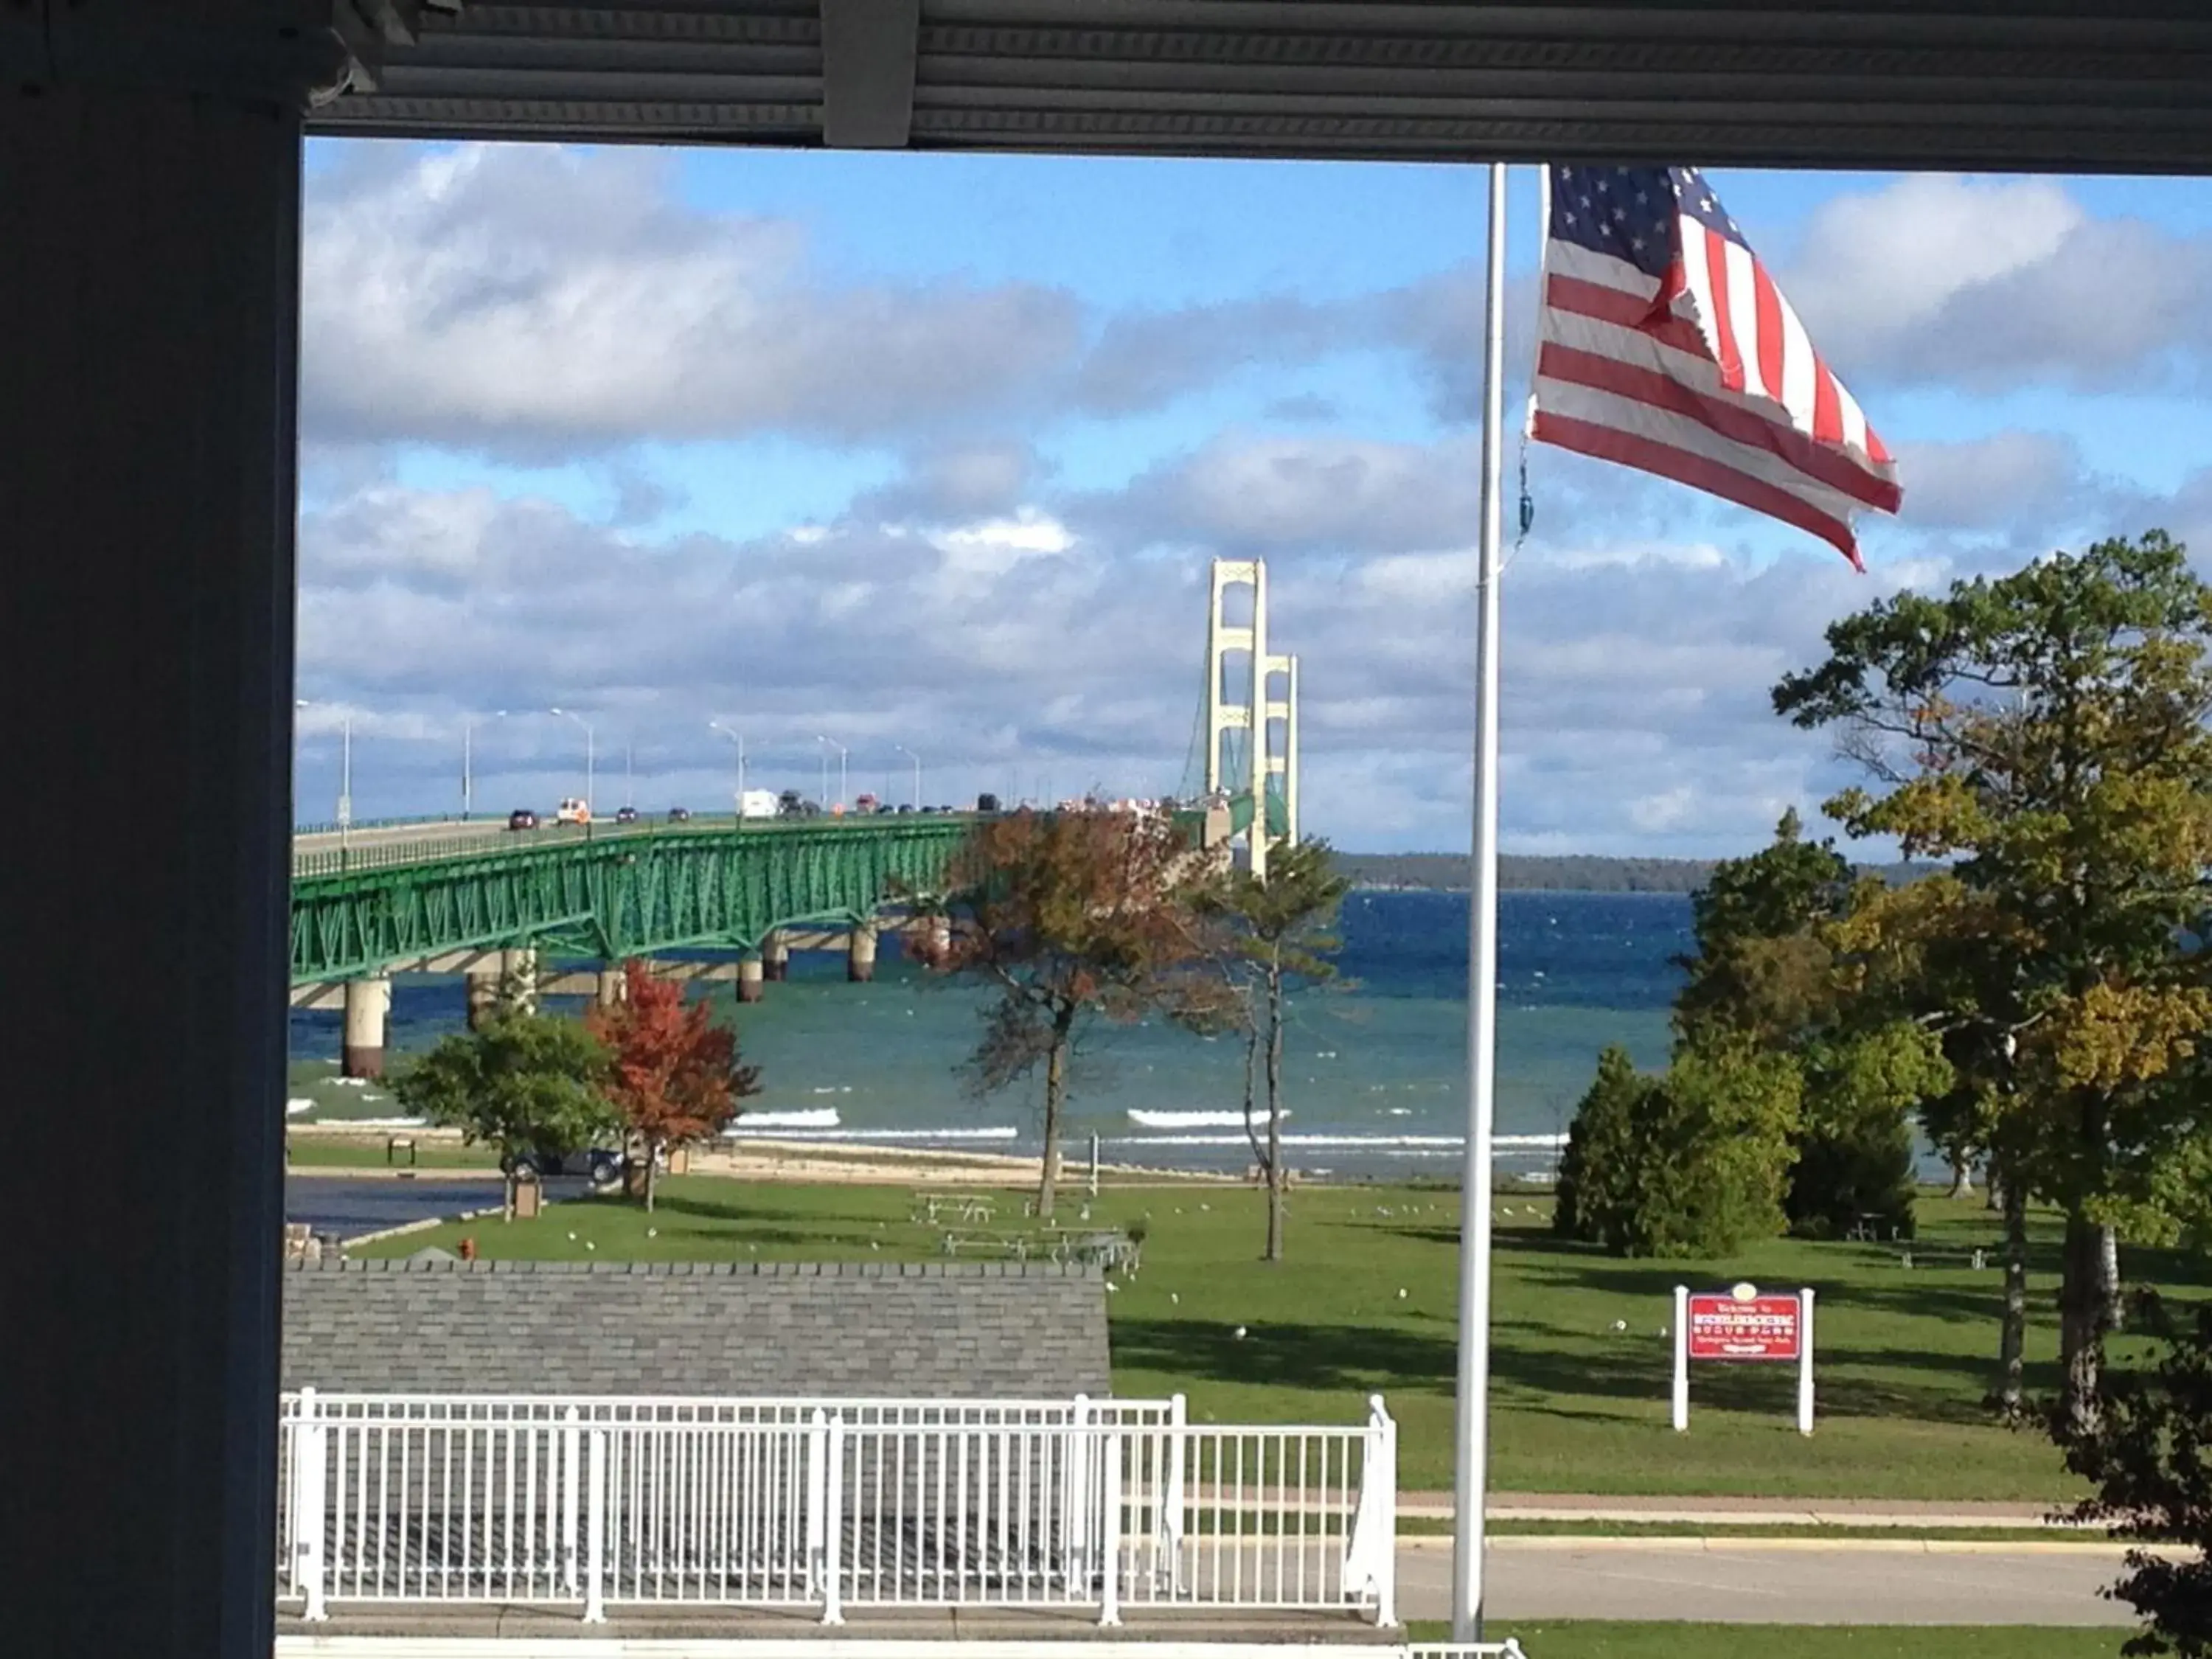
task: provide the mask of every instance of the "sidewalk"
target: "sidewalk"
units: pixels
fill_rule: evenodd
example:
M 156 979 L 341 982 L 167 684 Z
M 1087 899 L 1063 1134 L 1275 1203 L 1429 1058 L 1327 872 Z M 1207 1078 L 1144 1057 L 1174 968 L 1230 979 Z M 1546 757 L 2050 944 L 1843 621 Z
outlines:
M 1607 1496 L 1492 1492 L 1486 1506 L 1490 1521 L 1747 1526 L 1936 1528 L 2036 1528 L 2071 1530 L 2051 1517 L 2058 1504 L 1948 1500 L 1762 1498 L 1747 1497 Z M 1453 1497 L 1449 1492 L 1401 1493 L 1396 1508 L 1401 1517 L 1448 1521 L 1453 1516 Z

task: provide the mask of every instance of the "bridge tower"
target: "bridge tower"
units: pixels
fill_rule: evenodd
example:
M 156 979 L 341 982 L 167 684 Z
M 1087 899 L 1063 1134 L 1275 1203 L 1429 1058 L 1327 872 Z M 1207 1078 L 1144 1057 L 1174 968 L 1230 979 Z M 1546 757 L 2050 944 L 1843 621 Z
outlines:
M 1206 664 L 1205 789 L 1208 798 L 1249 789 L 1253 805 L 1252 824 L 1246 833 L 1249 866 L 1256 878 L 1266 879 L 1268 842 L 1267 807 L 1273 780 L 1279 780 L 1287 834 L 1293 842 L 1297 836 L 1297 659 L 1293 655 L 1269 654 L 1267 567 L 1264 560 L 1215 559 L 1211 572 Z M 1249 624 L 1232 624 L 1227 620 L 1225 601 L 1231 589 L 1249 586 L 1252 594 Z M 1223 738 L 1236 731 L 1248 734 L 1237 778 L 1227 777 Z M 1227 686 L 1229 658 L 1242 657 L 1247 665 L 1239 701 Z M 1275 747 L 1273 722 L 1279 720 L 1284 728 L 1281 746 Z M 1282 697 L 1273 693 L 1277 675 L 1285 681 Z

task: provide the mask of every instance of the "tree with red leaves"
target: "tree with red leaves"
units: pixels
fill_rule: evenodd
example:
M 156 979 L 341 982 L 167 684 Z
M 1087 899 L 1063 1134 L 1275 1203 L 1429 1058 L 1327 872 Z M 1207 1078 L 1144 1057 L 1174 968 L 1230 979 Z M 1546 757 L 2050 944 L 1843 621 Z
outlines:
M 610 1056 L 602 1090 L 625 1125 L 633 1155 L 642 1158 L 644 1207 L 653 1211 L 657 1165 L 666 1148 L 716 1136 L 738 1115 L 738 1100 L 758 1092 L 757 1068 L 738 1065 L 736 1034 L 713 1024 L 705 1003 L 685 1004 L 680 982 L 654 977 L 644 962 L 633 958 L 623 963 L 625 998 L 621 1003 L 592 1009 L 585 1024 Z
M 952 860 L 949 895 L 927 901 L 945 920 L 909 949 L 932 970 L 981 982 L 998 994 L 984 1011 L 985 1030 L 969 1063 L 969 1080 L 978 1094 L 1005 1088 L 1041 1069 L 1043 1074 L 1042 1155 L 1036 1212 L 1053 1214 L 1072 1056 L 1084 1027 L 1096 1017 L 1127 1024 L 1155 1012 L 1200 1030 L 1222 1018 L 1229 991 L 1218 971 L 1215 925 L 1194 908 L 1194 897 L 1212 868 L 1166 821 L 1124 812 L 1022 812 L 979 823 Z

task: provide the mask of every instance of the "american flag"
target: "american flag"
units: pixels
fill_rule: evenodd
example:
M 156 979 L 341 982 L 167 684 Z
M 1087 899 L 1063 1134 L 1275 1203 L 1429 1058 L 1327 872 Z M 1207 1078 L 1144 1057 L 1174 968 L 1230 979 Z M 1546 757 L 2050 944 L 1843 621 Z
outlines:
M 1895 513 L 1902 499 L 1893 460 L 1698 170 L 1691 167 L 1557 167 L 1552 168 L 1532 437 L 1675 480 L 1785 521 L 1829 541 L 1862 569 L 1851 520 L 1863 509 Z

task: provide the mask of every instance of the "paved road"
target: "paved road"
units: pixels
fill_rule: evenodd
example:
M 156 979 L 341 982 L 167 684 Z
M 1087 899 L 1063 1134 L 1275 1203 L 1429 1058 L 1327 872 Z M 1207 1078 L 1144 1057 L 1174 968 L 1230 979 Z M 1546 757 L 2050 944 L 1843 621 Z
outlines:
M 1577 1540 L 1502 1539 L 1490 1553 L 1488 1595 L 1491 1614 L 1501 1620 L 1552 1618 L 1822 1624 L 2125 1626 L 2136 1623 L 2132 1609 L 2097 1595 L 2123 1571 L 2118 1549 L 2097 1546 L 2059 1545 L 1966 1551 L 1809 1540 L 1778 1540 L 1747 1547 L 1732 1540 L 1646 1540 L 1593 1547 Z M 1399 1571 L 1401 1616 L 1420 1620 L 1450 1617 L 1449 1540 L 1422 1540 L 1401 1546 Z
M 428 1175 L 416 1179 L 356 1179 L 295 1175 L 286 1181 L 286 1219 L 308 1224 L 318 1236 L 345 1239 L 425 1219 L 439 1219 L 499 1205 L 501 1189 L 497 1179 L 465 1179 Z M 545 1182 L 545 1196 L 551 1200 L 582 1195 L 586 1183 L 580 1177 L 556 1177 Z

